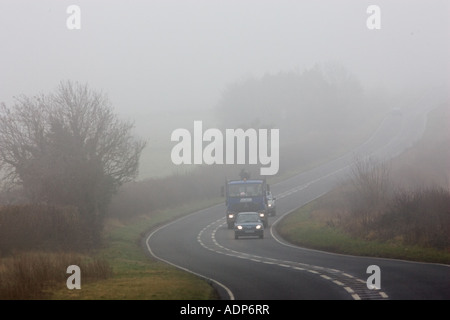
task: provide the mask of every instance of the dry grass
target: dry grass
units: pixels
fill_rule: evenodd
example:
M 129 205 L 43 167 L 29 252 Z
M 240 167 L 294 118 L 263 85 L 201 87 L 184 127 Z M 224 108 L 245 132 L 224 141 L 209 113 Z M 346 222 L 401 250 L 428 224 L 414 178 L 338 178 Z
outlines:
M 450 136 L 447 122 L 450 117 L 450 107 L 441 107 L 433 111 L 429 117 L 429 125 L 422 139 L 413 147 L 397 158 L 388 166 L 378 166 L 357 162 L 351 179 L 317 201 L 311 211 L 310 219 L 319 225 L 336 228 L 360 239 L 374 241 L 378 241 L 400 245 L 414 245 L 426 248 L 432 248 L 450 252 L 450 193 L 448 181 L 450 181 Z
M 71 275 L 66 273 L 67 269 L 70 265 L 76 265 L 80 267 L 82 283 L 107 278 L 111 276 L 111 270 L 108 264 L 104 260 L 75 253 L 35 252 L 22 252 L 9 257 L 3 258 L 0 262 L 0 299 L 7 300 L 42 299 L 48 297 L 48 291 L 57 288 L 67 288 L 66 284 L 67 278 Z

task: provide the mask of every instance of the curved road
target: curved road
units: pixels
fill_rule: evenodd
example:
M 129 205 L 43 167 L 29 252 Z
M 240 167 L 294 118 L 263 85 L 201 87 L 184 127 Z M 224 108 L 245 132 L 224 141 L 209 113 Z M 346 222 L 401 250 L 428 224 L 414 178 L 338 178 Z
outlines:
M 390 159 L 409 146 L 421 136 L 425 127 L 426 112 L 430 109 L 420 107 L 421 101 L 415 101 L 416 107 L 401 115 L 388 115 L 377 130 L 368 141 L 348 154 L 328 163 L 271 186 L 272 193 L 277 197 L 277 207 L 278 215 L 270 219 L 271 227 L 265 230 L 264 240 L 254 238 L 235 240 L 233 231 L 226 228 L 225 219 L 225 205 L 221 204 L 186 216 L 150 232 L 146 238 L 146 248 L 156 258 L 210 280 L 224 299 L 249 300 L 298 300 L 303 299 L 314 300 L 325 299 L 330 300 L 355 299 L 450 299 L 450 270 L 448 265 L 420 263 L 395 260 L 334 254 L 297 247 L 284 242 L 275 232 L 273 226 L 285 215 L 328 192 L 346 175 L 355 156 L 373 156 L 379 159 Z M 372 273 L 366 269 L 374 264 L 380 268 L 380 288 L 368 289 L 366 282 Z

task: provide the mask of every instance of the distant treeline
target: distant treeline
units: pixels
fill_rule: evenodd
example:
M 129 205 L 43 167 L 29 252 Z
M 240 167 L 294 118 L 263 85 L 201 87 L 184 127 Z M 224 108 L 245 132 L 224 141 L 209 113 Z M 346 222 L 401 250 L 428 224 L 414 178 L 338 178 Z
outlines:
M 281 72 L 276 74 L 267 74 L 259 79 L 251 78 L 229 85 L 223 94 L 216 107 L 217 117 L 224 128 L 278 128 L 283 132 L 282 137 L 284 143 L 298 142 L 298 138 L 310 132 L 332 133 L 343 129 L 356 128 L 360 122 L 390 107 L 385 103 L 379 103 L 386 99 L 381 93 L 375 98 L 364 88 L 357 78 L 341 65 L 329 63 L 323 66 L 317 65 L 311 68 L 300 71 Z
M 282 72 L 257 79 L 250 79 L 230 85 L 223 94 L 215 109 L 217 118 L 222 128 L 241 128 L 245 129 L 280 128 L 280 169 L 278 174 L 284 174 L 308 167 L 330 159 L 358 143 L 359 138 L 371 132 L 366 129 L 374 126 L 373 118 L 380 119 L 386 110 L 390 108 L 389 104 L 378 103 L 384 98 L 380 96 L 375 100 L 367 95 L 358 80 L 343 67 L 335 64 L 330 64 L 323 67 L 318 66 L 299 72 Z M 124 217 L 145 214 L 168 207 L 218 196 L 220 188 L 226 178 L 238 178 L 238 174 L 243 166 L 237 165 L 213 165 L 197 167 L 192 170 L 161 178 L 153 178 L 125 184 L 113 199 L 110 208 L 109 216 Z M 247 166 L 254 176 L 258 176 L 259 166 Z

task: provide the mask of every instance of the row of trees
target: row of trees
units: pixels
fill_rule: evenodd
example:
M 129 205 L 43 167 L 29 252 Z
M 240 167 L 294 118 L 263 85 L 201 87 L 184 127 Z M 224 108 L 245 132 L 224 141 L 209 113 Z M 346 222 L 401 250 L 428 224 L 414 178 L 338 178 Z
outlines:
M 30 97 L 20 96 L 15 98 L 15 102 L 10 108 L 3 103 L 0 106 L 0 170 L 4 187 L 21 189 L 28 202 L 75 207 L 81 216 L 84 230 L 91 243 L 98 242 L 103 221 L 111 198 L 121 185 L 135 178 L 138 172 L 140 155 L 146 142 L 135 139 L 132 134 L 133 123 L 121 121 L 113 111 L 111 104 L 105 95 L 90 89 L 87 85 L 66 81 L 61 83 L 54 93 Z
M 363 111 L 367 114 L 363 88 L 356 77 L 341 65 L 331 63 L 323 66 L 318 65 L 300 72 L 295 71 L 272 74 L 268 74 L 259 79 L 252 78 L 230 85 L 224 92 L 216 108 L 217 115 L 223 126 L 227 128 L 242 127 L 252 127 L 279 128 L 283 131 L 284 141 L 288 140 L 309 131 L 331 131 L 343 126 L 355 123 Z

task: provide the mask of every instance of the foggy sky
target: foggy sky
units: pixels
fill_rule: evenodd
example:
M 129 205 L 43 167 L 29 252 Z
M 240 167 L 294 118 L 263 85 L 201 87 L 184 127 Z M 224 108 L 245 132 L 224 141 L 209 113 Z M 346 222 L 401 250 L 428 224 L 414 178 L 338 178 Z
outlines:
M 0 101 L 10 105 L 15 95 L 52 92 L 61 80 L 74 80 L 89 84 L 92 88 L 106 92 L 117 111 L 137 114 L 159 109 L 167 110 L 214 107 L 227 85 L 248 77 L 260 77 L 267 73 L 296 70 L 301 71 L 318 63 L 337 62 L 348 68 L 367 87 L 381 86 L 393 90 L 432 85 L 448 86 L 450 47 L 450 4 L 449 0 L 437 1 L 377 1 L 334 1 L 239 0 L 106 1 L 90 0 L 86 1 L 0 0 Z M 70 30 L 66 27 L 67 7 L 74 4 L 81 8 L 81 30 Z M 365 10 L 373 3 L 381 8 L 381 30 L 370 30 L 365 26 L 369 15 Z

